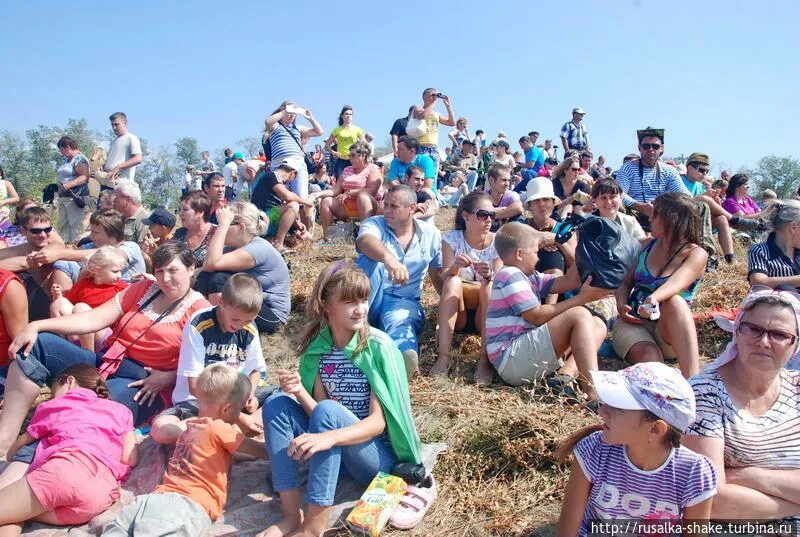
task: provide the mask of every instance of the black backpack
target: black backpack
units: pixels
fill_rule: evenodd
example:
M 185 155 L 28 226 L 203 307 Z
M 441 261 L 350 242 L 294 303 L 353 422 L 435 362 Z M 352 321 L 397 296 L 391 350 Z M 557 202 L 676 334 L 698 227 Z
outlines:
M 556 240 L 560 242 L 566 242 L 575 230 L 580 232 L 575 254 L 577 269 L 583 282 L 591 274 L 593 287 L 605 289 L 616 289 L 621 285 L 631 267 L 635 262 L 641 246 L 639 242 L 623 230 L 619 224 L 606 218 L 592 215 L 584 217 L 573 215 L 566 220 L 557 224 L 553 231 L 557 235 Z

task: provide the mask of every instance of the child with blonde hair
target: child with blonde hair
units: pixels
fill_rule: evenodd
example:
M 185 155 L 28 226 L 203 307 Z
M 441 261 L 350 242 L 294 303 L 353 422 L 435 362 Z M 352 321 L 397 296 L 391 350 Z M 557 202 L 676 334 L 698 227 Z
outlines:
M 319 275 L 306 305 L 306 327 L 301 337 L 299 372 L 277 370 L 281 391 L 269 398 L 262 409 L 267 449 L 271 463 L 273 488 L 279 493 L 283 519 L 261 532 L 259 537 L 278 537 L 290 534 L 318 535 L 327 528 L 329 511 L 341 470 L 345 470 L 356 481 L 367 485 L 379 471 L 389 472 L 397 462 L 420 463 L 421 447 L 412 416 L 404 362 L 398 347 L 388 335 L 370 326 L 367 322 L 370 287 L 367 275 L 348 260 L 331 263 Z M 308 505 L 304 512 L 300 489 L 299 461 L 309 461 L 309 477 L 305 498 Z M 420 521 L 428 507 L 429 501 L 413 512 Z
M 574 457 L 556 532 L 557 537 L 585 536 L 599 532 L 591 526 L 598 521 L 627 520 L 625 534 L 636 535 L 681 533 L 662 529 L 665 524 L 675 524 L 674 529 L 679 529 L 682 521 L 701 522 L 710 518 L 712 498 L 716 493 L 717 475 L 710 460 L 680 445 L 681 434 L 695 421 L 695 398 L 692 388 L 676 369 L 659 362 L 645 362 L 617 372 L 591 371 L 592 379 L 602 404 L 599 412 L 604 424 L 584 427 L 565 440 L 558 449 L 557 456 L 562 462 L 571 452 Z
M 94 367 L 87 364 L 76 364 L 65 369 L 53 379 L 51 399 L 38 405 L 24 434 L 20 436 L 6 454 L 10 461 L 19 449 L 38 440 L 35 453 L 25 476 L 0 490 L 0 535 L 20 535 L 23 521 L 33 520 L 56 525 L 79 525 L 85 523 L 111 506 L 119 498 L 119 482 L 127 476 L 130 467 L 137 463 L 138 453 L 131 412 L 124 405 L 110 400 L 107 386 Z
M 264 444 L 245 437 L 233 425 L 251 393 L 250 379 L 223 363 L 215 363 L 205 368 L 197 379 L 196 394 L 199 405 L 199 416 L 189 420 L 187 429 L 180 435 L 160 485 L 150 494 L 138 496 L 135 501 L 121 510 L 111 524 L 106 527 L 102 535 L 106 537 L 126 537 L 132 535 L 139 537 L 174 535 L 200 536 L 204 534 L 221 514 L 227 498 L 229 472 L 234 452 L 265 458 Z
M 121 279 L 122 271 L 128 264 L 127 256 L 115 246 L 102 246 L 88 259 L 86 267 L 77 283 L 69 290 L 65 292 L 59 284 L 53 284 L 51 288 L 51 295 L 53 299 L 50 307 L 51 317 L 55 318 L 75 313 L 84 312 L 100 306 L 128 287 L 129 283 Z M 109 333 L 108 328 L 97 332 L 80 336 L 80 344 L 82 348 L 92 351 L 96 350 L 96 346 L 102 343 Z

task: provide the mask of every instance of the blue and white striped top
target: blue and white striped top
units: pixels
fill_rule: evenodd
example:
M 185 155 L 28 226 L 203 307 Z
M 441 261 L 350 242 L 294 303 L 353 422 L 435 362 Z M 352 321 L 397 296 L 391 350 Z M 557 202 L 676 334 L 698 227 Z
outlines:
M 715 469 L 709 459 L 682 446 L 671 451 L 667 459 L 659 468 L 652 470 L 642 470 L 632 464 L 628 458 L 624 445 L 609 445 L 602 441 L 602 431 L 598 431 L 581 440 L 574 449 L 575 458 L 585 476 L 592 484 L 578 536 L 583 537 L 591 534 L 591 523 L 602 519 L 640 521 L 659 519 L 681 519 L 685 509 L 706 500 L 716 494 L 717 477 Z
M 690 195 L 677 169 L 660 161 L 652 169 L 642 165 L 640 176 L 639 160 L 631 160 L 623 165 L 618 171 L 616 179 L 623 191 L 623 204 L 628 208 L 636 202 L 651 203 L 661 194 L 668 192 L 678 192 Z
M 276 123 L 270 135 L 272 169 L 274 170 L 280 163 L 283 159 L 294 157 L 304 158 L 304 152 L 300 147 L 301 134 L 295 123 L 287 127 L 280 123 Z

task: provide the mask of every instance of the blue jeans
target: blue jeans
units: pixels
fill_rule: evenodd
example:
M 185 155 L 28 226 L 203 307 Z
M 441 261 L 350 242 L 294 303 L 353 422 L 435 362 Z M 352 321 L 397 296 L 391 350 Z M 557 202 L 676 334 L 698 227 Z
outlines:
M 294 398 L 282 392 L 277 392 L 267 400 L 262 410 L 266 444 L 272 471 L 273 489 L 278 492 L 300 488 L 299 463 L 288 454 L 288 446 L 294 438 L 305 433 L 317 434 L 350 426 L 360 421 L 357 417 L 338 402 L 331 400 L 320 401 L 309 417 Z M 333 505 L 336 488 L 340 475 L 343 470 L 359 483 L 368 484 L 379 471 L 390 472 L 397 460 L 387 436 L 381 435 L 361 444 L 348 446 L 337 446 L 325 451 L 316 453 L 310 458 L 309 475 L 305 499 L 307 503 L 322 506 Z
M 532 168 L 523 168 L 521 171 L 522 180 L 518 183 L 514 189 L 514 191 L 519 193 L 525 191 L 529 182 L 534 178 L 538 177 L 538 172 L 534 172 Z
M 408 350 L 419 352 L 418 345 L 418 335 L 422 330 L 424 319 L 424 313 L 418 298 L 408 298 L 396 296 L 391 293 L 391 288 L 384 290 L 385 279 L 383 264 L 372 260 L 363 255 L 358 258 L 357 265 L 368 275 L 370 282 L 369 311 L 368 318 L 369 324 L 385 332 L 394 340 L 401 352 Z
M 438 151 L 438 146 L 426 146 L 420 145 L 418 150 L 418 154 L 422 155 L 426 155 L 430 157 L 433 161 L 434 165 L 434 170 L 437 172 L 440 164 L 440 155 Z
M 103 354 L 86 350 L 54 334 L 48 333 L 40 333 L 29 355 L 25 357 L 19 352 L 15 360 L 22 373 L 39 386 L 43 386 L 69 366 L 77 364 L 88 364 L 96 368 L 101 364 Z M 163 409 L 163 401 L 158 396 L 151 406 L 141 406 L 132 398 L 138 391 L 138 387 L 128 388 L 129 383 L 146 378 L 147 373 L 142 366 L 125 358 L 116 373 L 107 380 L 111 399 L 127 407 L 132 412 L 135 425 L 141 424 Z
M 474 191 L 477 185 L 478 173 L 474 171 L 470 171 L 466 176 L 467 180 L 467 185 L 469 192 Z

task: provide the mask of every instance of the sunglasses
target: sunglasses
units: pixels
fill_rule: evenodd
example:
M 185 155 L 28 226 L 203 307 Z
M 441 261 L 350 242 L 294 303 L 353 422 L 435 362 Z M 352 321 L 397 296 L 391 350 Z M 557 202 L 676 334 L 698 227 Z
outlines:
M 32 234 L 37 235 L 41 234 L 42 233 L 49 234 L 53 229 L 52 225 L 48 227 L 42 228 L 28 228 L 27 231 Z
M 581 168 L 577 167 L 579 168 L 568 168 L 572 171 L 579 172 Z
M 646 150 L 657 150 L 661 148 L 661 144 L 651 143 L 643 143 L 642 142 L 641 147 Z
M 710 170 L 710 168 L 708 167 L 700 167 L 700 165 L 696 164 L 689 165 L 694 168 L 699 172 L 703 174 L 707 174 Z
M 765 333 L 772 344 L 780 345 L 792 345 L 796 340 L 798 336 L 779 330 L 775 330 L 767 329 L 759 325 L 745 321 L 740 321 L 738 329 L 740 334 L 754 340 L 759 340 Z
M 479 220 L 494 219 L 495 217 L 495 212 L 488 211 L 486 210 L 480 209 L 471 214 L 474 214 Z

